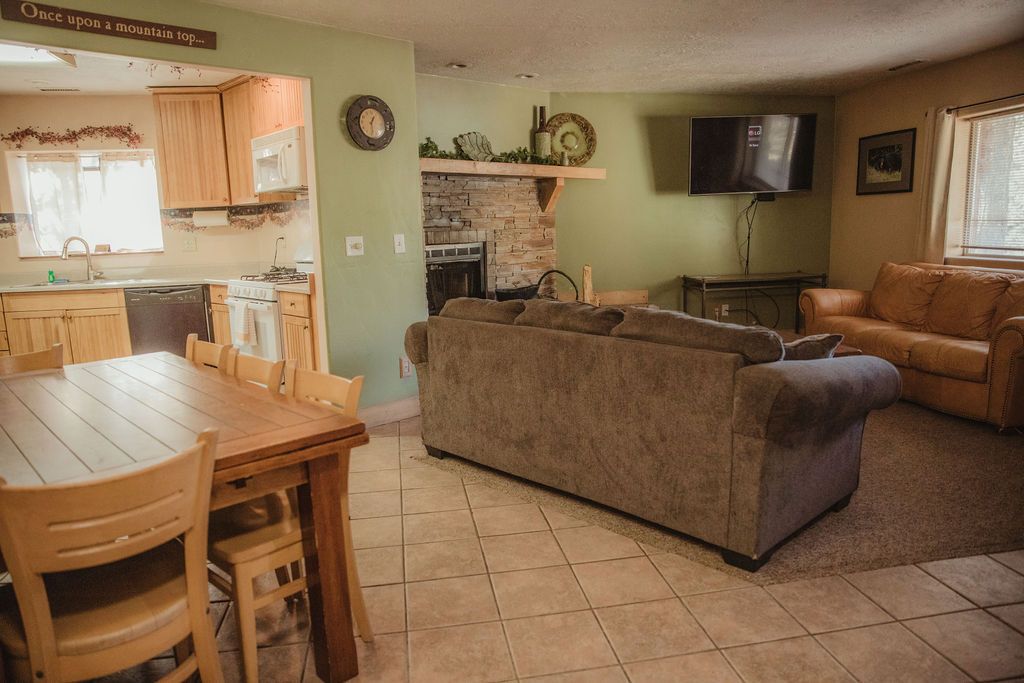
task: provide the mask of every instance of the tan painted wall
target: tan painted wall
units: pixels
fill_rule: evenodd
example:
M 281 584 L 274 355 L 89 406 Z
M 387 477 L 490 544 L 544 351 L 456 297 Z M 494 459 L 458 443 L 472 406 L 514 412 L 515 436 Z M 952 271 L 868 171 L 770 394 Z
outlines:
M 963 105 L 1024 92 L 1024 41 L 950 62 L 892 77 L 840 96 L 837 100 L 835 172 L 832 200 L 830 255 L 830 275 L 833 286 L 869 289 L 879 266 L 884 261 L 906 261 L 916 259 L 923 198 L 922 190 L 927 171 L 923 164 L 927 148 L 928 110 L 937 107 Z M 914 192 L 897 194 L 857 196 L 855 190 L 859 138 L 884 132 L 917 127 Z
M 253 231 L 227 227 L 212 228 L 196 233 L 163 229 L 164 252 L 160 253 L 99 255 L 94 258 L 97 267 L 111 277 L 132 277 L 146 273 L 157 275 L 191 275 L 199 270 L 204 274 L 234 276 L 263 269 L 272 261 L 275 241 L 278 236 L 286 237 L 286 248 L 281 252 L 282 262 L 292 264 L 292 255 L 300 241 L 312 239 L 308 212 L 301 212 L 302 220 L 294 220 L 282 227 L 269 222 Z M 131 123 L 143 137 L 141 148 L 156 149 L 156 125 L 152 99 L 149 95 L 103 96 L 76 95 L 28 96 L 0 96 L 0 131 L 8 132 L 29 125 L 57 131 L 89 125 L 107 125 Z M 53 269 L 59 277 L 77 278 L 82 267 L 79 261 L 64 262 L 57 258 L 19 259 L 16 238 L 0 239 L 0 285 L 46 279 L 47 269 Z M 0 211 L 12 211 L 6 165 L 0 158 Z M 116 141 L 103 142 L 90 140 L 82 143 L 79 149 L 116 149 L 124 146 Z M 54 146 L 41 146 L 30 140 L 20 151 L 54 150 Z M 196 237 L 197 251 L 185 251 L 185 238 Z M 0 147 L 0 156 L 16 150 Z

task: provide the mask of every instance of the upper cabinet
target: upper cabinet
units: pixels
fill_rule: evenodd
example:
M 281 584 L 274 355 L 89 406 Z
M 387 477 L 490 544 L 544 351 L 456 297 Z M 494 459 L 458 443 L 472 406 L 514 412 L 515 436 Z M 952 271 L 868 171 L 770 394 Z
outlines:
M 224 128 L 220 93 L 216 89 L 188 88 L 170 92 L 155 92 L 154 97 L 158 135 L 158 160 L 163 208 L 177 208 L 223 206 L 230 203 L 230 190 L 226 157 Z
M 215 87 L 169 87 L 153 88 L 158 130 L 158 158 L 163 208 L 216 207 L 295 198 L 293 194 L 279 193 L 258 197 L 254 191 L 251 142 L 253 138 L 303 124 L 302 89 L 300 80 L 242 76 Z
M 221 89 L 228 170 L 231 194 L 231 204 L 257 203 L 258 198 L 254 190 L 251 141 L 252 136 L 252 83 L 250 77 L 242 77 L 221 85 Z
M 301 81 L 291 79 L 264 77 L 255 77 L 249 80 L 250 92 L 252 137 L 257 137 L 295 126 L 304 125 Z

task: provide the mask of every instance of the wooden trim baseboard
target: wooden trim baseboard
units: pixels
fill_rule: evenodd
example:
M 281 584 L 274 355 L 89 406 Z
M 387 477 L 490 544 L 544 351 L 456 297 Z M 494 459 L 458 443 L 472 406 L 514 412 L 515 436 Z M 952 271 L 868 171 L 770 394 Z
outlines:
M 368 407 L 359 411 L 357 417 L 365 423 L 368 428 L 399 421 L 420 415 L 420 407 L 418 395 L 392 402 Z

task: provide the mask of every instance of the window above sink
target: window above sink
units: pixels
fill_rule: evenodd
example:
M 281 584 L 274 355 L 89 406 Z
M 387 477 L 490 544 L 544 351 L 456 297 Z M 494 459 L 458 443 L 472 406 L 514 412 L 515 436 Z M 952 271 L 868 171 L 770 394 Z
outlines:
M 6 152 L 7 163 L 16 212 L 31 215 L 30 228 L 18 233 L 19 257 L 59 256 L 65 239 L 74 235 L 82 235 L 96 250 L 96 245 L 109 245 L 110 253 L 148 252 L 162 250 L 163 244 L 154 156 L 153 150 L 134 149 L 130 150 L 102 151 Z

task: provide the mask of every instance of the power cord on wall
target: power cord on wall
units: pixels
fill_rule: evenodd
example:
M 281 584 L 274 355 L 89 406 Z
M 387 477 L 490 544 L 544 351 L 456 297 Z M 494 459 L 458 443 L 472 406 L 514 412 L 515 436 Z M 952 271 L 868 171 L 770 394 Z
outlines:
M 742 242 L 737 241 L 737 256 L 743 268 L 743 275 L 750 275 L 750 253 L 753 229 L 760 197 L 759 195 L 755 194 L 748 205 L 740 213 L 738 218 L 742 217 L 746 225 L 746 239 Z M 749 290 L 743 290 L 744 304 L 743 308 L 733 310 L 744 313 L 748 317 L 744 320 L 749 323 L 751 317 L 757 325 L 762 325 L 760 318 L 751 308 L 749 298 Z M 775 320 L 771 326 L 775 327 L 779 324 L 781 317 L 781 310 L 776 299 L 763 290 L 753 290 L 771 301 L 776 311 Z

